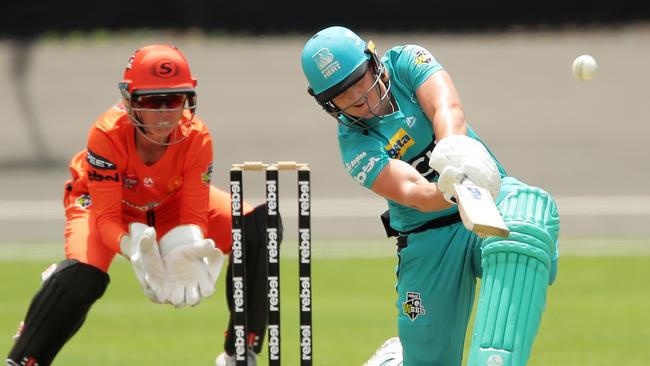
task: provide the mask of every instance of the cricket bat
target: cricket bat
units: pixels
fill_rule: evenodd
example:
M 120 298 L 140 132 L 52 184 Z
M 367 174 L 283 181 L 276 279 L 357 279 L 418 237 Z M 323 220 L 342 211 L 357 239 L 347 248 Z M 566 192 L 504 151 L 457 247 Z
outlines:
M 481 237 L 494 236 L 507 237 L 510 233 L 501 216 L 489 191 L 476 185 L 468 179 L 464 179 L 461 184 L 455 183 L 454 185 L 459 212 L 464 225 L 467 229 L 476 233 Z

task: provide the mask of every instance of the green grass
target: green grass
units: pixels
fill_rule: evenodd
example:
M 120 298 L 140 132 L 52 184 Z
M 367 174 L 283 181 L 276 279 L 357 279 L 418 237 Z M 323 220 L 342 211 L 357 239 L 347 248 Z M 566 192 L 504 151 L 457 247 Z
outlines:
M 650 355 L 650 256 L 606 256 L 590 257 L 568 256 L 561 259 L 558 281 L 549 291 L 548 305 L 529 365 L 627 365 L 647 365 Z M 150 303 L 143 295 L 128 263 L 121 259 L 116 261 L 110 271 L 112 282 L 103 298 L 94 306 L 85 325 L 60 353 L 55 364 L 62 365 L 207 365 L 213 365 L 213 359 L 222 350 L 223 334 L 227 319 L 222 275 L 215 295 L 195 308 L 176 309 Z M 394 300 L 394 260 L 390 258 L 316 258 L 313 265 L 314 365 L 361 365 L 385 339 L 396 334 Z M 51 262 L 41 259 L 3 259 L 0 263 L 0 351 L 7 352 L 11 345 L 11 336 L 14 332 L 40 282 L 40 272 Z M 297 263 L 285 257 L 282 262 L 282 357 L 285 365 L 298 365 Z M 260 364 L 268 363 L 264 354 Z

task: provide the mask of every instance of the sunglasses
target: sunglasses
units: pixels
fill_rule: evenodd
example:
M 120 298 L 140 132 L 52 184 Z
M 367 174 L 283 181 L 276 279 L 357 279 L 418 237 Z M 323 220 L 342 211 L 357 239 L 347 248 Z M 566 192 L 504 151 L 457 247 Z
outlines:
M 168 109 L 175 109 L 184 107 L 187 97 L 185 94 L 165 94 L 161 95 L 157 95 L 143 96 L 136 99 L 137 103 L 143 108 L 150 109 L 162 109 L 163 105 Z

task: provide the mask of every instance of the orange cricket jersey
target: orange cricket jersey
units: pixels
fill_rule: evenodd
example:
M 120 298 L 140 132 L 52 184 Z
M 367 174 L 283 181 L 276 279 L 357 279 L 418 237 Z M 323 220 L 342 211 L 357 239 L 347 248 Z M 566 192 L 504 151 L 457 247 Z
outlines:
M 89 131 L 87 149 L 77 154 L 72 160 L 69 167 L 72 175 L 72 190 L 89 193 L 93 203 L 90 207 L 90 220 L 95 220 L 104 244 L 118 254 L 120 237 L 126 233 L 127 223 L 135 221 L 151 224 L 151 219 L 157 214 L 177 218 L 176 225 L 196 224 L 207 234 L 209 190 L 212 171 L 212 140 L 208 129 L 198 117 L 194 117 L 192 123 L 178 127 L 186 139 L 168 147 L 160 159 L 150 166 L 145 165 L 136 151 L 135 138 L 136 130 L 123 105 L 117 104 L 100 116 Z M 189 120 L 190 116 L 187 112 L 183 117 Z

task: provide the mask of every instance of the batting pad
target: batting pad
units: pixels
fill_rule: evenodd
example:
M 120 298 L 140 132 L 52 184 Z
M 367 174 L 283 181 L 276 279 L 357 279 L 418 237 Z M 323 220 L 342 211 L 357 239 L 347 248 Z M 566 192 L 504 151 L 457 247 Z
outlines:
M 547 193 L 539 189 L 530 187 L 522 187 L 509 194 L 499 205 L 499 209 L 511 233 L 508 238 L 488 237 L 482 244 L 482 283 L 469 357 L 468 366 L 524 366 L 529 357 L 533 342 L 538 330 L 545 304 L 552 260 L 555 256 L 557 239 L 559 228 L 559 217 L 555 203 Z

